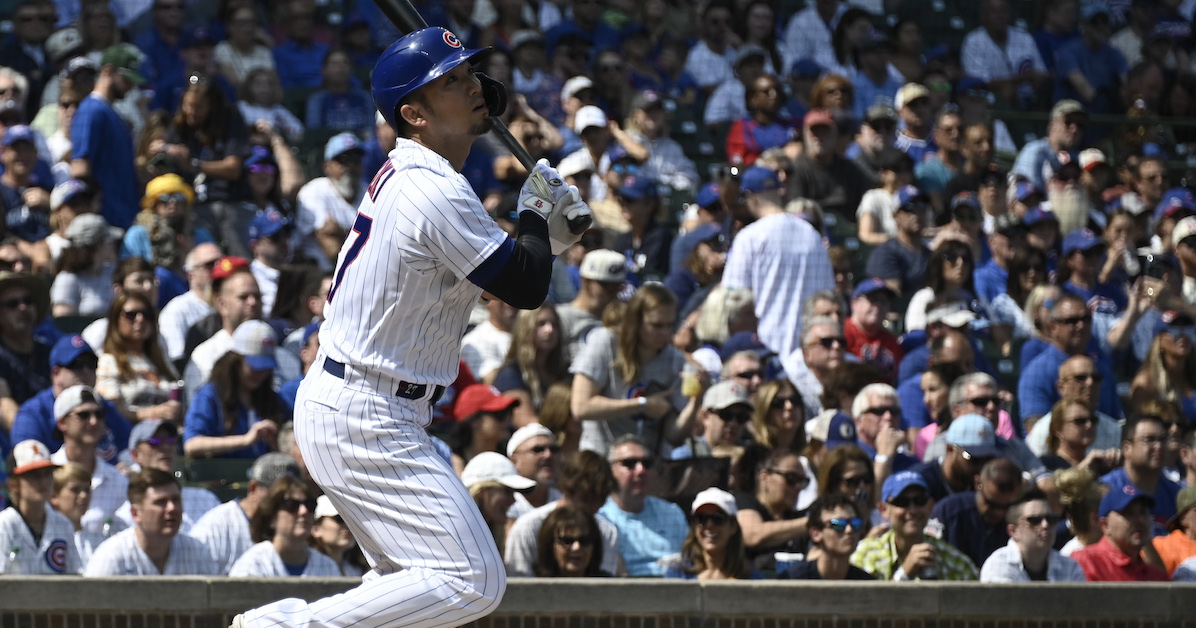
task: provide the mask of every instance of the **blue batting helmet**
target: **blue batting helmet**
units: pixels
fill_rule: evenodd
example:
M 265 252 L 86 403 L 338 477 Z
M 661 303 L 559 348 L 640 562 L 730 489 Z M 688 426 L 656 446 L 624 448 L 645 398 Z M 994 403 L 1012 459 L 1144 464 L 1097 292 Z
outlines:
M 371 80 L 373 100 L 377 108 L 392 127 L 397 129 L 396 108 L 409 95 L 421 87 L 443 75 L 462 63 L 479 61 L 491 52 L 490 48 L 466 49 L 454 33 L 439 27 L 429 27 L 409 33 L 391 44 L 381 55 L 374 69 Z

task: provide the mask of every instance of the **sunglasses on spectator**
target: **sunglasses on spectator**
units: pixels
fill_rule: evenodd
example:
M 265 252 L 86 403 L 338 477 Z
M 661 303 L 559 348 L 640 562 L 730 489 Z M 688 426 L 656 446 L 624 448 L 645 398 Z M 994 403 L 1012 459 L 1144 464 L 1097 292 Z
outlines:
M 556 536 L 556 542 L 563 547 L 570 548 L 579 543 L 582 547 L 591 547 L 594 543 L 594 538 L 589 535 L 583 535 L 579 536 Z
M 619 464 L 629 470 L 634 470 L 639 465 L 643 465 L 644 469 L 649 469 L 653 467 L 655 463 L 655 458 L 652 456 L 647 456 L 640 458 L 627 458 L 616 461 Z
M 832 349 L 837 344 L 842 347 L 846 345 L 846 341 L 845 337 L 839 336 L 832 336 L 818 339 L 810 343 L 807 346 L 819 345 L 827 349 Z
M 1072 326 L 1089 323 L 1092 321 L 1091 315 L 1081 315 L 1077 316 L 1064 318 L 1057 318 L 1053 321 L 1062 325 Z
M 782 477 L 788 486 L 801 487 L 803 488 L 809 485 L 810 480 L 807 475 L 794 471 L 784 471 L 768 468 L 765 469 L 770 473 Z
M 863 522 L 861 518 L 856 517 L 854 518 L 833 518 L 824 523 L 826 527 L 843 534 L 849 527 L 854 531 L 862 530 L 863 526 Z
M 730 519 L 729 515 L 718 513 L 699 513 L 694 515 L 694 518 L 697 523 L 704 526 L 721 526 L 727 524 Z
M 972 405 L 981 408 L 987 408 L 990 404 L 998 406 L 1000 405 L 1000 401 L 999 397 L 993 396 L 981 396 L 967 400 Z
M 19 297 L 6 300 L 0 303 L 6 309 L 16 309 L 21 306 L 32 307 L 34 304 L 34 299 L 28 295 L 24 297 Z
M 763 377 L 763 372 L 760 370 L 751 370 L 738 373 L 733 376 L 735 378 L 739 378 L 749 380 L 755 377 Z
M 741 425 L 745 424 L 751 421 L 752 416 L 750 412 L 742 410 L 724 410 L 715 413 L 726 422 L 735 422 Z
M 1051 527 L 1057 524 L 1062 520 L 1062 516 L 1057 514 L 1040 515 L 1034 515 L 1026 516 L 1025 520 L 1030 526 L 1035 527 L 1039 526 L 1044 522 L 1048 523 Z
M 1092 416 L 1086 416 L 1082 417 L 1079 417 L 1069 421 L 1067 422 L 1082 427 L 1087 427 L 1093 425 L 1095 422 L 1095 418 Z
M 866 414 L 872 414 L 878 416 L 882 416 L 887 413 L 888 413 L 895 417 L 901 415 L 901 408 L 897 406 L 882 406 L 865 409 L 863 413 Z
M 277 168 L 272 164 L 258 163 L 260 164 L 253 164 L 247 167 L 248 171 L 255 174 L 262 173 L 273 174 L 277 172 Z
M 171 447 L 176 446 L 178 439 L 174 436 L 167 435 L 159 437 L 157 436 L 141 441 L 147 444 L 154 448 L 164 445 Z
M 923 493 L 911 496 L 899 496 L 888 501 L 888 503 L 899 508 L 907 509 L 911 506 L 918 507 L 924 507 L 929 503 L 930 499 L 929 495 Z
M 187 198 L 185 194 L 181 193 L 171 193 L 167 194 L 161 194 L 157 197 L 157 201 L 163 203 L 168 203 L 172 201 L 182 203 L 186 202 Z
M 126 320 L 133 323 L 139 317 L 147 319 L 149 318 L 149 314 L 147 310 L 143 309 L 136 309 L 138 310 L 124 311 L 121 312 L 121 316 Z
M 103 421 L 105 414 L 104 409 L 99 409 L 97 410 L 91 410 L 72 413 L 67 416 L 72 416 L 82 421 L 86 422 L 94 419 Z
M 786 403 L 794 404 L 796 406 L 798 402 L 796 398 L 792 396 L 777 396 L 772 401 L 770 405 L 771 409 L 778 410 L 784 409 Z
M 846 485 L 853 490 L 857 489 L 862 485 L 866 483 L 871 485 L 874 481 L 869 477 L 865 475 L 859 475 L 861 476 L 846 477 L 842 478 L 841 483 Z
M 279 507 L 280 511 L 285 511 L 292 514 L 297 514 L 301 506 L 305 506 L 309 513 L 314 512 L 317 504 L 317 500 L 313 498 L 305 500 L 287 499 L 280 502 Z

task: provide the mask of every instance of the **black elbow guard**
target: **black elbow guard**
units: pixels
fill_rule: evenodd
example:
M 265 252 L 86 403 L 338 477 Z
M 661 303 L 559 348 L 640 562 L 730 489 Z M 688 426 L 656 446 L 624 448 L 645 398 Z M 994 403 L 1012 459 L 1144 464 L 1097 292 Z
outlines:
M 521 213 L 520 232 L 517 241 L 510 240 L 471 275 L 472 280 L 475 276 L 488 275 L 488 280 L 483 283 L 475 282 L 497 298 L 519 309 L 535 309 L 543 303 L 547 295 L 551 277 L 553 260 L 546 221 L 538 213 L 528 211 Z

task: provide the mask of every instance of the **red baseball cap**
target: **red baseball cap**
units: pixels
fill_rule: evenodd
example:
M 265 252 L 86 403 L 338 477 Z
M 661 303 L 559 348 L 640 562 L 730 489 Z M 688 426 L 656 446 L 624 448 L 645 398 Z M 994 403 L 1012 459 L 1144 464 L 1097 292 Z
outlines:
M 454 413 L 459 420 L 464 420 L 479 412 L 499 413 L 509 409 L 518 404 L 519 400 L 509 397 L 502 396 L 498 389 L 492 386 L 484 384 L 473 384 L 461 391 L 456 402 Z
M 221 280 L 228 277 L 240 269 L 249 267 L 249 261 L 242 257 L 226 256 L 217 260 L 213 268 L 211 275 L 213 280 Z

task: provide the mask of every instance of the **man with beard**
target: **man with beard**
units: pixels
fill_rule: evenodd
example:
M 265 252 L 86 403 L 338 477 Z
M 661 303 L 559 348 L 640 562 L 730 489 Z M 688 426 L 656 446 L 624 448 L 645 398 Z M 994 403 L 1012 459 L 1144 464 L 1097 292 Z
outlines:
M 139 71 L 144 56 L 130 44 L 119 44 L 104 50 L 101 59 L 101 69 L 92 92 L 79 105 L 72 122 L 70 133 L 72 150 L 71 177 L 78 179 L 94 177 L 104 192 L 101 198 L 101 215 L 112 225 L 123 229 L 131 226 L 138 211 L 142 187 L 139 183 L 134 166 L 133 139 L 127 125 L 111 105 L 120 100 L 137 85 L 144 85 L 146 81 Z
M 0 271 L 0 426 L 5 431 L 11 430 L 20 405 L 40 391 L 51 386 L 49 362 L 50 347 L 36 339 L 33 330 L 47 313 L 49 300 L 45 286 L 33 276 Z
M 322 270 L 329 270 L 355 220 L 357 207 L 361 202 L 366 188 L 361 182 L 364 147 L 353 134 L 345 132 L 332 137 L 326 145 L 324 152 L 324 177 L 314 179 L 303 186 L 298 193 L 298 229 L 304 240 L 304 253 L 309 257 L 316 260 Z
M 980 573 L 980 582 L 1085 581 L 1084 573 L 1076 562 L 1053 549 L 1056 533 L 1056 526 L 1062 517 L 1053 511 L 1047 495 L 1039 489 L 1030 489 L 1011 503 L 1006 514 L 1005 523 L 1009 541 L 1005 546 L 993 552 L 983 564 Z

